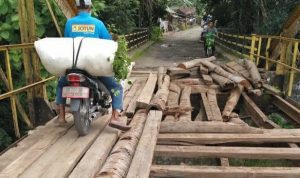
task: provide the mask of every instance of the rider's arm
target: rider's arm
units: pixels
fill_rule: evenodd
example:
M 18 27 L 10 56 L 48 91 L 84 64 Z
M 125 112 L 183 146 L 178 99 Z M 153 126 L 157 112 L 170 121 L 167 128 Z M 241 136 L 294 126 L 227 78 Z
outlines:
M 65 25 L 64 37 L 71 37 L 70 34 L 71 30 L 71 26 L 70 21 L 67 21 Z

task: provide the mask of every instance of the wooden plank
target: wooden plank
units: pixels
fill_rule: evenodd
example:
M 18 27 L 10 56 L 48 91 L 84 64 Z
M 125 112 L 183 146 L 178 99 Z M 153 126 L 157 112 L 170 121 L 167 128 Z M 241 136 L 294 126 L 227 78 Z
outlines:
M 189 86 L 185 86 L 183 90 L 180 98 L 180 107 L 178 108 L 191 108 L 191 103 L 190 99 L 191 91 L 191 87 Z M 185 113 L 180 115 L 179 120 L 180 121 L 191 121 L 191 111 L 186 111 Z
M 161 144 L 171 144 L 188 143 L 198 145 L 209 144 L 213 144 L 236 143 L 250 143 L 254 144 L 269 143 L 292 143 L 290 142 L 300 143 L 300 135 L 298 132 L 297 134 L 293 133 L 270 134 L 244 134 L 246 133 L 240 134 L 214 134 L 198 133 L 196 134 L 192 133 L 188 134 L 184 134 L 178 133 L 180 134 L 160 134 L 158 137 L 158 143 Z
M 62 137 L 53 145 L 37 160 L 28 168 L 24 172 L 20 177 L 21 178 L 32 177 L 30 178 L 41 177 L 65 177 L 69 175 L 72 170 L 73 170 L 77 163 L 82 157 L 87 150 L 92 144 L 103 129 L 104 129 L 108 122 L 110 117 L 108 115 L 98 119 L 92 124 L 90 132 L 87 136 L 79 137 L 74 126 L 67 134 Z
M 282 111 L 287 115 L 295 122 L 298 124 L 300 124 L 300 110 L 288 102 L 283 99 L 282 97 L 275 95 L 273 95 L 272 98 L 274 100 L 272 100 L 274 104 L 275 105 Z
M 147 82 L 144 87 L 142 91 L 137 100 L 137 104 L 138 108 L 148 108 L 149 104 L 153 94 L 157 81 L 157 75 L 155 74 L 150 73 Z
M 151 168 L 151 172 L 150 176 L 157 177 L 173 177 L 196 178 L 201 178 L 199 177 L 208 178 L 215 178 L 219 177 L 226 178 L 264 178 L 268 177 L 277 178 L 298 178 L 300 175 L 300 167 L 227 167 L 205 166 L 196 166 L 174 165 L 153 165 Z
M 146 82 L 144 80 L 141 84 L 141 86 L 140 84 L 138 89 L 137 87 L 137 91 L 136 89 L 134 94 L 130 99 L 130 101 L 125 113 L 127 114 L 125 115 L 129 118 L 132 118 L 134 115 L 137 108 L 137 100 L 141 93 L 143 88 L 141 87 L 144 86 Z
M 160 111 L 150 111 L 146 122 L 144 130 L 138 145 L 131 163 L 131 165 L 128 172 L 126 177 L 128 178 L 141 177 L 149 177 L 151 165 L 152 165 L 152 161 L 157 140 L 157 137 L 159 133 L 159 130 L 162 117 L 162 112 Z
M 136 80 L 133 85 L 124 98 L 123 105 L 123 110 L 126 110 L 129 104 L 132 100 L 133 97 L 136 96 L 136 92 L 141 88 L 142 88 L 143 84 L 145 81 L 146 80 L 138 79 L 137 78 L 137 82 Z
M 26 150 L 23 150 L 22 154 L 16 159 L 5 167 L 0 173 L 0 177 L 3 178 L 8 178 L 6 177 L 12 178 L 17 177 L 22 173 L 29 167 L 46 151 L 62 136 L 66 133 L 73 124 L 69 123 L 63 127 L 52 127 L 49 129 L 45 131 L 45 133 L 38 142 L 34 143 L 31 147 Z
M 121 132 L 108 126 L 106 126 L 106 127 L 101 133 L 95 141 L 91 147 L 85 154 L 84 156 L 76 166 L 70 175 L 69 178 L 94 178 L 98 170 L 102 167 L 110 152 L 117 140 L 119 133 Z
M 163 84 L 164 72 L 164 67 L 159 67 L 158 70 L 158 88 L 161 88 L 162 82 Z
M 284 159 L 295 160 L 300 159 L 300 148 L 277 148 L 255 147 L 233 147 L 211 146 L 176 146 L 158 145 L 155 149 L 155 155 L 158 156 L 169 157 L 192 158 L 204 158 L 202 157 L 212 158 L 225 157 L 230 158 L 253 159 Z
M 201 91 L 201 96 L 202 100 L 206 115 L 208 121 L 213 121 L 213 115 L 209 104 L 208 99 L 206 95 L 206 93 L 202 93 Z
M 258 126 L 266 128 L 274 128 L 278 127 L 273 121 L 269 120 L 269 119 L 260 109 L 248 95 L 244 92 L 242 93 L 243 99 L 243 107 L 244 107 L 247 114 L 251 116 L 252 119 Z
M 229 121 L 230 119 L 230 115 L 235 108 L 237 104 L 244 89 L 244 87 L 240 85 L 239 84 L 236 88 L 231 91 L 230 95 L 222 112 L 222 116 L 224 121 Z
M 216 92 L 213 90 L 209 90 L 207 93 L 207 97 L 212 114 L 212 120 L 215 121 L 223 122 L 223 121 L 220 109 L 218 106 Z
M 160 133 L 262 133 L 264 132 L 260 129 L 255 128 L 240 124 L 229 123 L 217 122 L 196 122 L 184 121 L 180 121 L 175 123 L 170 123 L 166 122 L 161 124 Z

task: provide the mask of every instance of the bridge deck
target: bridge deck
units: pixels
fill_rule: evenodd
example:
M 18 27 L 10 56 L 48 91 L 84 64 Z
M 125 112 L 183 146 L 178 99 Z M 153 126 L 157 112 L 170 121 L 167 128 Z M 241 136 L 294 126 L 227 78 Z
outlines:
M 24 178 L 44 177 L 126 177 L 130 178 L 137 177 L 188 177 L 247 177 L 251 175 L 255 177 L 273 176 L 282 177 L 300 177 L 300 168 L 294 163 L 273 168 L 267 167 L 238 167 L 230 166 L 232 159 L 287 160 L 300 160 L 300 150 L 297 145 L 300 141 L 300 129 L 280 129 L 278 125 L 269 121 L 262 121 L 260 117 L 254 117 L 259 127 L 250 126 L 242 120 L 235 120 L 228 122 L 213 119 L 212 121 L 198 120 L 171 120 L 164 117 L 162 111 L 148 110 L 140 109 L 133 113 L 130 124 L 132 128 L 129 132 L 122 133 L 108 126 L 109 116 L 104 116 L 93 122 L 90 134 L 84 137 L 79 137 L 74 127 L 71 114 L 67 115 L 68 124 L 59 127 L 52 121 L 31 131 L 28 136 L 0 157 L 0 178 L 26 177 Z M 125 92 L 125 103 L 127 110 L 134 100 L 143 100 L 146 96 L 141 99 L 135 96 L 144 91 L 134 91 L 140 88 L 149 92 L 149 82 L 151 77 L 156 76 L 156 72 L 151 76 L 148 71 L 139 72 L 137 71 L 132 74 L 133 85 L 127 88 Z M 210 166 L 184 164 L 185 159 L 209 158 L 219 160 Z M 160 160 L 170 160 L 181 157 L 181 164 Z M 277 129 L 262 129 L 267 126 Z M 154 87 L 150 92 L 151 98 L 154 91 Z M 203 94 L 203 87 L 198 94 Z M 218 93 L 218 99 L 223 94 Z M 191 90 L 192 94 L 198 93 Z M 137 87 L 141 85 L 145 87 Z

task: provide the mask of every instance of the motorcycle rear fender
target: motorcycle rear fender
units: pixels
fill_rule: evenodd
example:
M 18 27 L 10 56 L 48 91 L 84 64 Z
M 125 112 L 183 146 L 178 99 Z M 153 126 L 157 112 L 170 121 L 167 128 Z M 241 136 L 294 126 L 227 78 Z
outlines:
M 70 110 L 71 112 L 75 112 L 79 110 L 80 104 L 80 100 L 82 99 L 71 99 L 70 104 Z

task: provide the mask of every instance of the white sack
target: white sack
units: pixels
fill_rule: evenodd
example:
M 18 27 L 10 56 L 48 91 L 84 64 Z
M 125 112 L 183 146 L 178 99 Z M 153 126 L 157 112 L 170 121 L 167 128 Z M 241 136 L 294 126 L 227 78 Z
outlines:
M 112 64 L 118 47 L 117 43 L 111 40 L 107 40 L 94 38 L 84 38 L 80 50 L 78 59 L 77 68 L 84 70 L 88 72 L 94 76 L 114 76 Z M 42 63 L 48 72 L 56 76 L 64 76 L 66 69 L 72 68 L 73 60 L 73 38 L 45 38 L 40 40 L 39 40 L 34 43 L 35 48 L 40 58 Z M 77 52 L 82 37 L 78 37 L 74 39 L 74 44 L 75 48 L 74 53 L 75 59 Z

